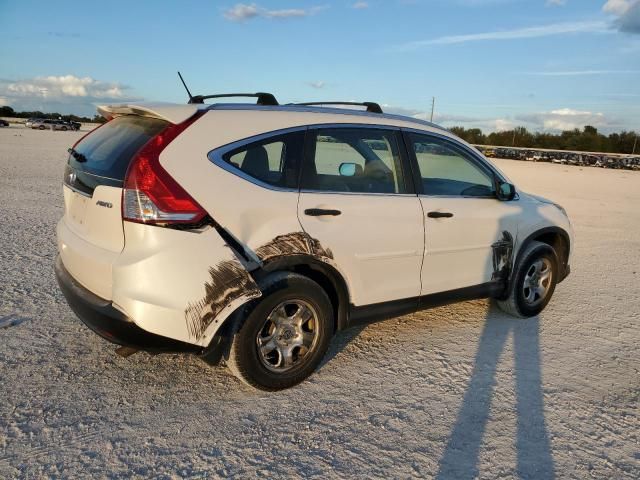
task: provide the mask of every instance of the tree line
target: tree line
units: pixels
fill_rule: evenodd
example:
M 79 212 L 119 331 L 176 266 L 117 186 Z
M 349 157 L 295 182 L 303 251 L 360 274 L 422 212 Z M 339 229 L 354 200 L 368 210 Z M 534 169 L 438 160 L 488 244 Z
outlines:
M 62 114 L 55 112 L 51 113 L 47 113 L 39 111 L 27 111 L 17 112 L 8 106 L 0 106 L 0 117 L 30 118 L 53 119 L 61 119 L 67 121 L 74 122 L 97 123 L 101 123 L 105 122 L 105 118 L 99 115 L 94 115 L 92 118 L 84 116 L 79 116 L 71 114 Z
M 478 128 L 453 127 L 449 130 L 471 144 L 529 148 L 535 148 L 557 150 L 566 150 L 613 153 L 632 154 L 635 146 L 635 153 L 640 153 L 640 141 L 636 132 L 632 131 L 623 131 L 619 133 L 612 133 L 607 136 L 601 133 L 594 126 L 585 126 L 582 130 L 578 129 L 562 131 L 559 135 L 546 132 L 530 132 L 524 127 L 517 127 L 512 130 L 491 133 L 486 135 Z

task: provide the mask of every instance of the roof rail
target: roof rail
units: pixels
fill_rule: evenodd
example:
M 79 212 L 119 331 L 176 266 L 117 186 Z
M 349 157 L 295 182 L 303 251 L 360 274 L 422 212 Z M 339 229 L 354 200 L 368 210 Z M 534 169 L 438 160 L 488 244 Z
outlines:
M 189 104 L 203 104 L 205 99 L 217 98 L 240 97 L 250 97 L 257 98 L 257 104 L 259 105 L 278 106 L 279 104 L 277 100 L 273 94 L 264 92 L 259 92 L 255 93 L 233 93 L 225 94 L 203 95 L 197 95 L 190 97 Z
M 362 106 L 367 107 L 366 111 L 372 113 L 377 113 L 381 114 L 383 113 L 382 109 L 378 103 L 372 102 L 344 102 L 326 101 L 324 102 L 308 102 L 292 104 L 291 105 L 311 106 L 334 105 Z

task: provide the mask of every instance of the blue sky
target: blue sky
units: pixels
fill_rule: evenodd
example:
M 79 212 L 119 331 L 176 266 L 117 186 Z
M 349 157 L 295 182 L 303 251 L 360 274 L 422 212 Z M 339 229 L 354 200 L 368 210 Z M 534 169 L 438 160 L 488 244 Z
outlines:
M 180 68 L 193 92 L 270 91 L 282 102 L 320 100 L 365 100 L 381 102 L 387 110 L 423 117 L 430 115 L 431 97 L 436 96 L 436 121 L 448 126 L 461 125 L 490 131 L 520 125 L 536 130 L 558 130 L 592 124 L 604 131 L 640 128 L 640 0 L 372 0 L 364 1 L 320 0 L 313 2 L 270 0 L 243 3 L 219 1 L 112 1 L 108 2 L 0 0 L 0 103 L 19 109 L 37 109 L 86 114 L 94 113 L 96 104 L 139 100 L 186 101 L 175 72 Z

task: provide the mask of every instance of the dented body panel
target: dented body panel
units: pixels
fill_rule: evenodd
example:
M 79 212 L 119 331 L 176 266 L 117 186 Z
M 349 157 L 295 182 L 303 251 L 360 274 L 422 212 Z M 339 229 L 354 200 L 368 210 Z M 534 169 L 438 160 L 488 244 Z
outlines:
M 261 294 L 255 283 L 233 251 L 212 227 L 198 233 L 192 233 L 125 222 L 126 247 L 113 266 L 113 304 L 144 330 L 185 342 L 206 346 L 222 323 L 234 309 Z
M 212 325 L 219 326 L 226 316 L 221 316 L 225 309 L 229 310 L 261 295 L 261 291 L 240 262 L 236 259 L 222 261 L 214 267 L 209 268 L 210 281 L 205 282 L 205 296 L 200 300 L 188 303 L 184 313 L 189 337 L 199 340 L 212 336 L 217 329 L 209 330 Z
M 502 238 L 494 243 L 492 245 L 493 272 L 491 277 L 491 281 L 503 281 L 508 279 L 512 267 L 514 246 L 514 236 L 507 230 L 502 231 Z

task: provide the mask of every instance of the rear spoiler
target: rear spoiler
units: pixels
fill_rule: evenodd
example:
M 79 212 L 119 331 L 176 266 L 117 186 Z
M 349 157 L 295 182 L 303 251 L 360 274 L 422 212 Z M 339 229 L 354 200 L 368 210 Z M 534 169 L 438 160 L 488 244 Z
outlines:
M 98 113 L 108 120 L 118 116 L 127 115 L 135 115 L 162 119 L 174 124 L 179 124 L 192 117 L 198 110 L 207 108 L 207 105 L 190 104 L 186 105 L 182 104 L 162 103 L 142 103 L 138 104 L 131 104 L 109 105 L 97 106 Z

